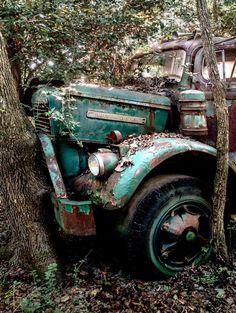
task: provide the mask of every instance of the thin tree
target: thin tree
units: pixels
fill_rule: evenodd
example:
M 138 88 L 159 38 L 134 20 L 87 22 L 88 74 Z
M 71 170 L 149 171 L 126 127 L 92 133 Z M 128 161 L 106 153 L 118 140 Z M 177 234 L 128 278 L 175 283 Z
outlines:
M 216 172 L 214 184 L 213 209 L 212 216 L 212 245 L 217 259 L 224 262 L 228 260 L 228 254 L 225 237 L 224 224 L 224 217 L 226 194 L 228 171 L 228 160 L 229 138 L 229 133 L 228 111 L 226 103 L 226 99 L 225 88 L 222 82 L 221 82 L 217 64 L 216 56 L 213 43 L 213 38 L 207 6 L 206 0 L 196 0 L 199 19 L 203 43 L 204 53 L 211 83 L 217 121 L 217 138 L 216 142 L 217 156 Z
M 37 164 L 37 140 L 32 128 L 23 113 L 20 105 L 18 95 L 11 70 L 3 37 L 0 32 L 0 180 L 1 204 L 7 212 L 8 220 L 12 231 L 14 246 L 14 254 L 12 259 L 17 265 L 21 264 L 28 265 L 37 269 L 41 272 L 45 271 L 50 263 L 54 263 L 56 259 L 45 224 L 43 210 L 42 197 L 46 192 L 45 184 L 40 174 Z

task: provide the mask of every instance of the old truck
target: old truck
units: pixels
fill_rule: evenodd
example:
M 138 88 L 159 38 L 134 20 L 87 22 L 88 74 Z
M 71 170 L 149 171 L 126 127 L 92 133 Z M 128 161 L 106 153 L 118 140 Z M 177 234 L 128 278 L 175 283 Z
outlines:
M 143 272 L 170 276 L 193 264 L 200 264 L 209 257 L 211 250 L 211 222 L 212 196 L 216 162 L 216 120 L 213 101 L 212 87 L 205 62 L 201 38 L 184 38 L 170 41 L 154 47 L 148 52 L 133 58 L 132 67 L 137 79 L 154 81 L 155 94 L 112 87 L 103 87 L 87 84 L 74 84 L 59 88 L 45 86 L 33 94 L 32 101 L 36 127 L 53 188 L 51 195 L 56 221 L 66 234 L 81 236 L 96 235 L 99 217 L 105 212 L 116 212 L 115 230 L 123 240 L 124 249 L 129 263 Z M 230 138 L 228 191 L 226 210 L 226 221 L 235 216 L 236 131 L 236 38 L 215 38 L 214 42 L 220 75 L 225 84 L 230 124 Z

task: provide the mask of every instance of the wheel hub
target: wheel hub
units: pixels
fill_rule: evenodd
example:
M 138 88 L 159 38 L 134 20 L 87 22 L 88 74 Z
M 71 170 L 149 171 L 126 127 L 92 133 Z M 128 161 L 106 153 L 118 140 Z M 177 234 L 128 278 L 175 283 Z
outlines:
M 206 247 L 209 244 L 207 239 L 209 236 L 208 232 L 209 228 L 208 222 L 209 220 L 207 214 L 206 216 L 198 205 L 187 203 L 189 204 L 179 205 L 172 209 L 164 219 L 161 226 L 160 235 L 158 235 L 158 239 L 156 242 L 158 250 L 159 248 L 160 257 L 164 262 L 172 267 L 179 268 L 192 263 L 202 252 L 202 247 Z
M 185 240 L 188 241 L 194 241 L 197 237 L 196 233 L 192 230 L 188 230 L 185 234 Z
M 162 225 L 162 229 L 172 234 L 177 236 L 181 236 L 187 229 L 193 229 L 197 231 L 199 226 L 199 221 L 200 215 L 187 212 L 185 212 L 181 215 L 177 213 L 177 214 L 170 216 L 170 218 L 166 220 L 166 222 Z

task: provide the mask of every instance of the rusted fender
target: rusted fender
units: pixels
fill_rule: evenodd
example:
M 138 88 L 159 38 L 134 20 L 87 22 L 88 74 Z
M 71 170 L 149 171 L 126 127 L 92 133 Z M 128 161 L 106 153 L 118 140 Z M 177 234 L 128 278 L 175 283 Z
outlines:
M 106 183 L 99 186 L 95 179 L 92 189 L 92 194 L 96 195 L 93 201 L 96 202 L 106 208 L 112 210 L 123 207 L 131 198 L 140 184 L 149 173 L 156 167 L 164 161 L 173 156 L 182 153 L 193 151 L 200 152 L 216 156 L 216 149 L 208 145 L 195 141 L 179 138 L 161 138 L 157 139 L 154 139 L 154 146 L 140 150 L 129 156 L 130 166 L 120 173 L 115 172 L 111 175 Z M 230 165 L 236 173 L 236 168 L 232 161 Z
M 53 145 L 52 144 L 51 139 L 47 135 L 42 133 L 38 133 L 38 137 L 41 143 L 47 165 L 52 183 L 57 197 L 60 198 L 67 198 L 66 188 L 65 187 L 64 183 L 59 166 L 58 165 Z

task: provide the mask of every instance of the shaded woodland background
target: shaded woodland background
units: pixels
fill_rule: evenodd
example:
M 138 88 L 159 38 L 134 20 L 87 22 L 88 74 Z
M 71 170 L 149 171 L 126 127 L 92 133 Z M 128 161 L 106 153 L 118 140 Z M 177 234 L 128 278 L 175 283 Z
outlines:
M 147 49 L 148 45 L 160 41 L 171 39 L 176 32 L 193 32 L 199 29 L 195 0 L 175 0 L 157 1 L 145 0 L 141 2 L 133 0 L 95 1 L 38 1 L 26 0 L 12 1 L 4 0 L 0 8 L 0 28 L 6 40 L 12 70 L 20 98 L 24 100 L 25 92 L 34 79 L 44 81 L 59 80 L 68 81 L 73 80 L 99 82 L 105 84 L 123 85 L 129 78 L 129 62 L 135 52 Z M 227 268 L 210 264 L 199 269 L 192 268 L 174 278 L 161 282 L 143 282 L 139 280 L 132 280 L 112 256 L 104 254 L 97 242 L 64 241 L 62 247 L 62 253 L 65 257 L 63 263 L 65 278 L 63 285 L 58 286 L 55 265 L 50 266 L 41 282 L 36 272 L 29 273 L 19 267 L 9 266 L 8 248 L 11 243 L 11 232 L 1 207 L 0 219 L 0 312 L 85 312 L 192 312 L 236 312 L 235 294 L 236 268 Z M 236 6 L 235 1 L 208 0 L 213 31 L 216 36 L 236 36 Z

